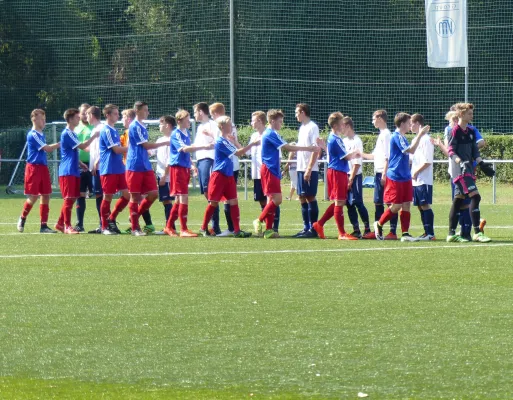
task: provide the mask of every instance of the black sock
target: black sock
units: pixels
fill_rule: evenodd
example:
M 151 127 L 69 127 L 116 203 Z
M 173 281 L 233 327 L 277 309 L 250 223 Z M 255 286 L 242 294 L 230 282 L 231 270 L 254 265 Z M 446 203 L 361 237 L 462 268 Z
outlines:
M 76 210 L 77 222 L 77 226 L 83 227 L 84 217 L 86 206 L 86 201 L 85 197 L 80 197 L 77 199 Z
M 164 204 L 165 218 L 166 222 L 167 222 L 170 216 L 171 210 L 173 205 L 172 203 L 170 204 Z
M 275 215 L 273 225 L 273 230 L 276 232 L 278 232 L 279 228 L 280 218 L 280 207 L 278 206 L 275 211 Z
M 449 234 L 454 236 L 456 228 L 458 224 L 458 220 L 460 215 L 460 209 L 464 201 L 464 199 L 458 198 L 454 198 L 453 203 L 450 210 L 449 217 Z
M 230 209 L 230 205 L 228 204 L 224 204 L 224 209 L 225 217 L 227 222 L 228 230 L 231 232 L 235 231 L 234 230 L 233 222 L 231 216 Z
M 101 195 L 100 197 L 96 197 L 96 206 L 99 218 L 99 224 L 101 227 L 101 204 L 103 200 L 103 198 Z
M 480 232 L 479 226 L 480 224 L 480 211 L 479 206 L 481 198 L 482 197 L 478 194 L 471 198 L 470 209 L 470 213 L 472 221 L 472 224 L 474 228 L 474 231 L 476 234 Z
M 348 211 L 348 215 L 351 223 L 355 232 L 359 232 L 360 231 L 358 219 L 358 215 L 357 210 L 355 205 L 348 205 L 347 207 Z
M 379 221 L 379 220 L 384 212 L 384 205 L 380 204 L 376 204 L 375 207 L 375 221 Z
M 144 220 L 146 225 L 153 225 L 151 215 L 148 209 L 147 211 L 142 214 L 142 216 Z

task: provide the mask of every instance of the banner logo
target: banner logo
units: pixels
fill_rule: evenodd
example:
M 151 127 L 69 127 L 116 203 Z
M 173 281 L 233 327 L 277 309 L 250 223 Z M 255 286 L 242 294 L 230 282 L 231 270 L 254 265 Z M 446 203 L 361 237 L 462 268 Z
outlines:
M 436 30 L 438 35 L 443 38 L 447 38 L 452 36 L 455 32 L 455 24 L 453 20 L 451 18 L 447 17 L 442 17 L 444 18 L 439 19 L 436 24 Z

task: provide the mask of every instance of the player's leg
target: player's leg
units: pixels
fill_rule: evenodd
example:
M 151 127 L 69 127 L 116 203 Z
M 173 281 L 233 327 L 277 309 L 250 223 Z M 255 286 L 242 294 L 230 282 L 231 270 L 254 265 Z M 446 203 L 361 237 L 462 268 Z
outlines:
M 64 199 L 63 211 L 64 233 L 67 234 L 78 234 L 79 232 L 75 230 L 72 225 L 71 218 L 73 207 L 77 198 L 79 197 L 80 191 L 80 177 L 72 176 L 65 176 L 66 185 L 65 186 L 65 192 L 63 193 Z
M 24 203 L 21 214 L 18 220 L 17 227 L 18 232 L 23 232 L 24 230 L 25 223 L 28 216 L 39 196 L 35 195 L 27 195 L 27 199 Z
M 316 231 L 312 229 L 313 223 L 317 222 L 319 214 L 318 201 L 317 203 L 316 197 L 318 186 L 318 171 L 311 171 L 310 181 L 305 181 L 303 176 L 303 189 L 308 208 L 308 213 L 309 227 L 308 231 L 303 234 L 298 236 L 300 238 L 313 238 L 317 237 Z
M 97 171 L 92 177 L 92 193 L 94 193 L 96 207 L 99 219 L 99 223 L 98 228 L 88 231 L 89 234 L 102 234 L 101 225 L 101 206 L 103 199 L 103 191 L 101 185 L 101 179 L 98 171 Z
M 321 218 L 317 222 L 312 225 L 312 229 L 315 230 L 319 238 L 325 239 L 324 226 L 328 220 L 334 216 L 334 211 L 336 206 L 335 202 L 341 199 L 340 186 L 345 185 L 347 194 L 347 174 L 332 169 L 328 169 L 327 174 L 327 183 L 328 193 L 329 199 L 333 201 L 328 207 Z
M 348 216 L 353 229 L 351 235 L 356 238 L 359 239 L 362 237 L 361 232 L 359 225 L 358 214 L 355 203 L 352 187 L 348 192 L 348 197 L 346 202 L 346 206 L 348 211 Z
M 449 214 L 449 232 L 446 241 L 449 242 L 467 242 L 469 241 L 456 234 L 456 230 L 458 223 L 459 218 L 460 210 L 464 203 L 465 195 L 455 191 L 454 195 L 453 200 Z
M 301 210 L 302 219 L 303 223 L 303 229 L 293 236 L 298 237 L 306 233 L 310 228 L 310 224 L 308 208 L 308 203 L 306 198 L 305 187 L 304 172 L 298 170 L 297 175 L 297 193 L 299 198 Z
M 371 232 L 370 229 L 369 214 L 367 209 L 364 203 L 363 194 L 363 185 L 362 174 L 358 174 L 355 178 L 353 182 L 353 191 L 355 203 L 354 204 L 357 209 L 361 219 L 364 225 L 364 232 L 363 237 Z
M 411 221 L 411 201 L 406 201 L 401 204 L 401 209 L 399 217 L 400 217 L 401 229 L 402 233 L 401 240 L 403 242 L 411 242 L 415 240 L 409 232 Z
M 386 178 L 384 193 L 384 204 L 391 204 L 384 212 L 378 222 L 377 220 L 374 224 L 375 235 L 377 240 L 384 240 L 383 233 L 383 225 L 389 221 L 393 218 L 397 216 L 402 206 L 401 195 L 401 190 L 399 182 Z
M 208 225 L 211 220 L 213 215 L 215 211 L 219 206 L 219 202 L 217 201 L 212 201 L 208 202 L 205 210 L 202 224 L 200 229 L 199 234 L 203 236 L 212 236 L 208 229 Z
M 208 225 L 212 218 L 214 214 L 216 209 L 218 209 L 220 200 L 223 196 L 224 188 L 223 189 L 224 183 L 222 179 L 222 175 L 218 172 L 213 172 L 209 179 L 208 187 L 205 188 L 209 191 L 205 194 L 207 197 L 208 202 L 205 210 L 202 224 L 200 229 L 199 234 L 203 236 L 208 236 L 215 235 L 215 233 L 209 231 Z
M 50 198 L 50 194 L 40 195 L 40 220 L 41 222 L 40 233 L 47 233 L 52 234 L 57 232 L 53 230 L 48 227 L 49 207 Z
M 476 242 L 486 243 L 491 241 L 491 239 L 485 235 L 481 230 L 481 217 L 479 205 L 480 205 L 481 197 L 476 186 L 476 190 L 469 193 L 469 196 L 471 200 L 470 205 L 470 213 L 472 221 L 472 225 L 474 230 L 474 234 L 471 239 Z
M 84 232 L 84 219 L 86 207 L 86 199 L 87 191 L 91 177 L 91 174 L 89 170 L 81 171 L 80 174 L 80 191 L 76 206 L 76 212 L 77 222 L 74 229 L 80 232 Z

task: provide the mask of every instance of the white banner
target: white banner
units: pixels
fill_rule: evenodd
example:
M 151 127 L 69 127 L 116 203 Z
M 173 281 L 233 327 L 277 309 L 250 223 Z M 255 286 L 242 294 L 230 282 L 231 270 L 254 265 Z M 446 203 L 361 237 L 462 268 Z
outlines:
M 426 14 L 427 46 L 427 52 L 428 66 L 434 68 L 443 68 L 468 67 L 467 28 L 467 0 L 425 0 Z

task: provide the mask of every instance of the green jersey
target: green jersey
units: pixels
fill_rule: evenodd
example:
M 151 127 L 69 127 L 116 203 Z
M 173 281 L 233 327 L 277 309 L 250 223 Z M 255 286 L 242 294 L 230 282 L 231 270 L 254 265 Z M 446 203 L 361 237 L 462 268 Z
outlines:
M 80 122 L 78 126 L 75 128 L 75 132 L 77 135 L 80 142 L 84 142 L 90 138 L 93 127 L 92 125 L 86 125 L 81 122 Z M 80 149 L 79 152 L 79 158 L 83 163 L 88 164 L 90 159 L 89 152 Z

